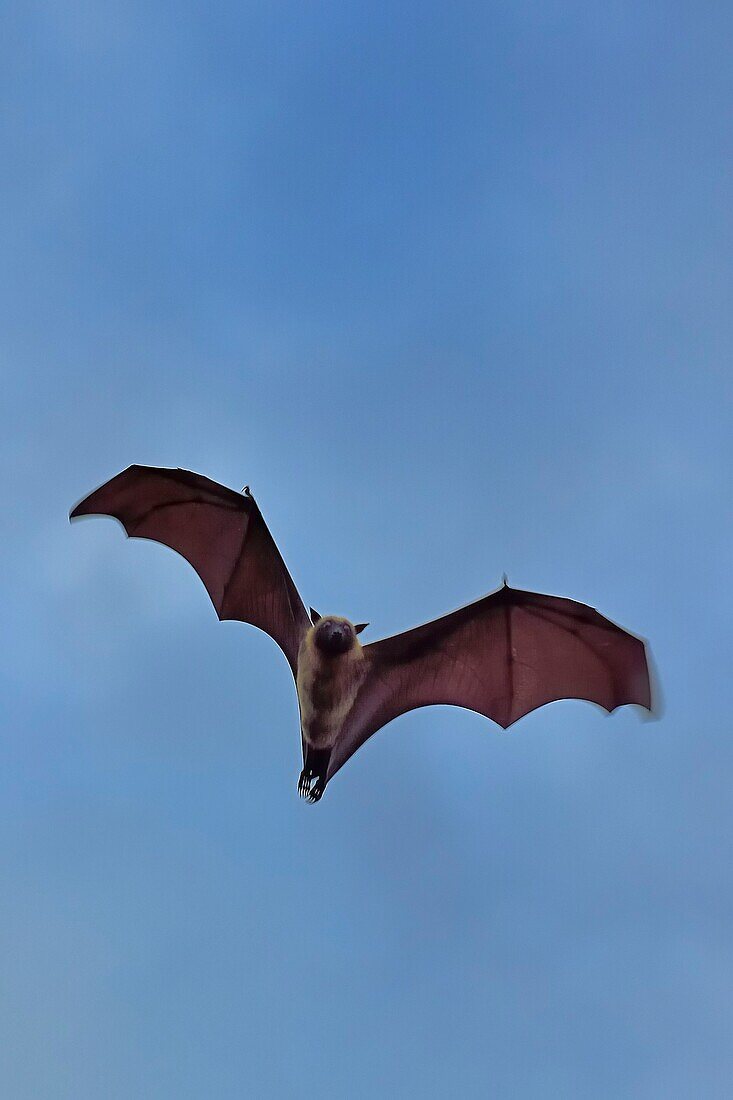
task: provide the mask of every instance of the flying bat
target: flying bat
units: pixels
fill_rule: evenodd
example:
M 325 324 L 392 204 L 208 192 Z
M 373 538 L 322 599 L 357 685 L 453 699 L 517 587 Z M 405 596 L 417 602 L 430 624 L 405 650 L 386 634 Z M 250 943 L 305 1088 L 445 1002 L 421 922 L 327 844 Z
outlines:
M 85 498 L 71 512 L 70 519 L 99 513 L 119 519 L 128 536 L 153 540 L 167 545 L 188 560 L 203 581 L 220 620 L 242 620 L 268 633 L 283 650 L 295 680 L 299 705 L 303 766 L 297 786 L 301 797 L 316 803 L 332 778 L 372 734 L 403 713 L 432 704 L 451 704 L 479 712 L 505 729 L 535 708 L 558 699 L 577 698 L 594 702 L 609 712 L 626 703 L 651 709 L 650 677 L 644 642 L 578 601 L 511 588 L 506 581 L 499 589 L 444 616 L 392 637 L 363 646 L 358 637 L 369 623 L 355 624 L 343 616 L 308 613 L 248 486 L 241 494 L 190 471 L 132 465 Z

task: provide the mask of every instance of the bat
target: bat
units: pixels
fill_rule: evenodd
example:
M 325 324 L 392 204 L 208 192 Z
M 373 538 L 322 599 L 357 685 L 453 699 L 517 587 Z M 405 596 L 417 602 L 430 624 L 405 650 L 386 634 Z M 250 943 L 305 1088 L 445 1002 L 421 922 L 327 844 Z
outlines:
M 298 793 L 311 803 L 321 799 L 327 784 L 369 737 L 401 714 L 432 704 L 450 704 L 473 710 L 506 728 L 531 711 L 554 700 L 577 697 L 597 704 L 609 712 L 624 704 L 637 704 L 651 711 L 650 674 L 644 642 L 579 601 L 511 588 L 506 579 L 499 589 L 440 618 L 386 639 L 362 646 L 359 636 L 367 625 L 336 615 L 321 615 L 305 607 L 248 486 L 240 494 L 192 471 L 132 465 L 83 499 L 70 513 L 70 519 L 97 513 L 118 519 L 129 536 L 159 541 L 181 554 L 200 575 L 220 620 L 241 620 L 266 632 L 279 644 L 291 668 L 298 696 L 303 767 L 298 782 Z

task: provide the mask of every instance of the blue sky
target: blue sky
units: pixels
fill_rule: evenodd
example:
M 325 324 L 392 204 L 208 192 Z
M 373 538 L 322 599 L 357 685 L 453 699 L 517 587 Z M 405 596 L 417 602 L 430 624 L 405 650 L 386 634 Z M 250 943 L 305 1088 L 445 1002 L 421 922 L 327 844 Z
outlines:
M 733 1084 L 730 669 L 732 236 L 730 13 L 724 5 L 623 3 L 294 4 L 24 4 L 4 13 L 1 59 L 0 350 L 6 424 L 0 438 L 5 487 L 0 821 L 3 1095 L 19 1100 L 284 1097 L 728 1098 Z M 67 525 L 68 507 L 130 462 L 188 467 L 237 488 L 250 483 L 307 603 L 369 623 L 371 640 L 433 617 L 497 587 L 504 569 L 515 586 L 576 597 L 650 639 L 665 695 L 661 720 L 564 701 L 531 714 L 506 733 L 470 712 L 438 707 L 399 718 L 351 761 L 315 808 L 299 801 L 297 710 L 288 668 L 270 639 L 238 623 L 219 624 L 196 574 L 163 547 L 125 540 L 110 520 Z

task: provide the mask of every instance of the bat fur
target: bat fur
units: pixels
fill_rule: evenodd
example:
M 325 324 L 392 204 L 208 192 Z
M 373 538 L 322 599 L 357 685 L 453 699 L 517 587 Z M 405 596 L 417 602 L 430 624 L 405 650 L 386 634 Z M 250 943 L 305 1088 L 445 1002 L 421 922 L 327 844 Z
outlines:
M 300 710 L 302 734 L 306 744 L 320 750 L 332 748 L 366 674 L 365 656 L 353 623 L 340 616 L 328 616 L 312 627 L 305 636 L 299 651 L 296 684 Z M 317 644 L 319 631 L 321 635 L 331 623 L 345 630 L 349 646 L 343 653 L 332 653 Z
M 322 796 L 327 780 L 327 773 L 332 749 L 366 676 L 367 670 L 365 655 L 357 635 L 367 624 L 355 625 L 341 615 L 320 616 L 311 610 L 314 625 L 307 631 L 299 648 L 296 682 L 304 750 L 304 767 L 299 780 L 299 793 L 311 801 L 316 801 Z

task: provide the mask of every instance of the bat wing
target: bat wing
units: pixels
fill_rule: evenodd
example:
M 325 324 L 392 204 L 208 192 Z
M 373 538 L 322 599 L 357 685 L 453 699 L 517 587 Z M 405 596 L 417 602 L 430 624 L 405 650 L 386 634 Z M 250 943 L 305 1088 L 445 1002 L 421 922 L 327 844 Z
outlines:
M 209 594 L 220 620 L 236 619 L 252 624 L 269 634 L 284 651 L 295 677 L 299 645 L 310 623 L 299 594 L 253 497 L 235 492 L 199 474 L 181 470 L 133 465 L 94 491 L 72 510 L 70 518 L 94 514 L 111 515 L 120 521 L 128 536 L 149 539 L 163 543 L 183 556 L 198 573 Z
M 430 704 L 451 704 L 474 710 L 506 728 L 524 715 L 546 703 L 563 698 L 581 698 L 598 704 L 609 712 L 623 704 L 636 703 L 650 709 L 652 696 L 644 642 L 585 605 L 568 599 L 512 589 L 507 586 L 442 618 L 365 647 L 368 672 L 330 759 L 329 779 L 373 733 L 402 713 Z

